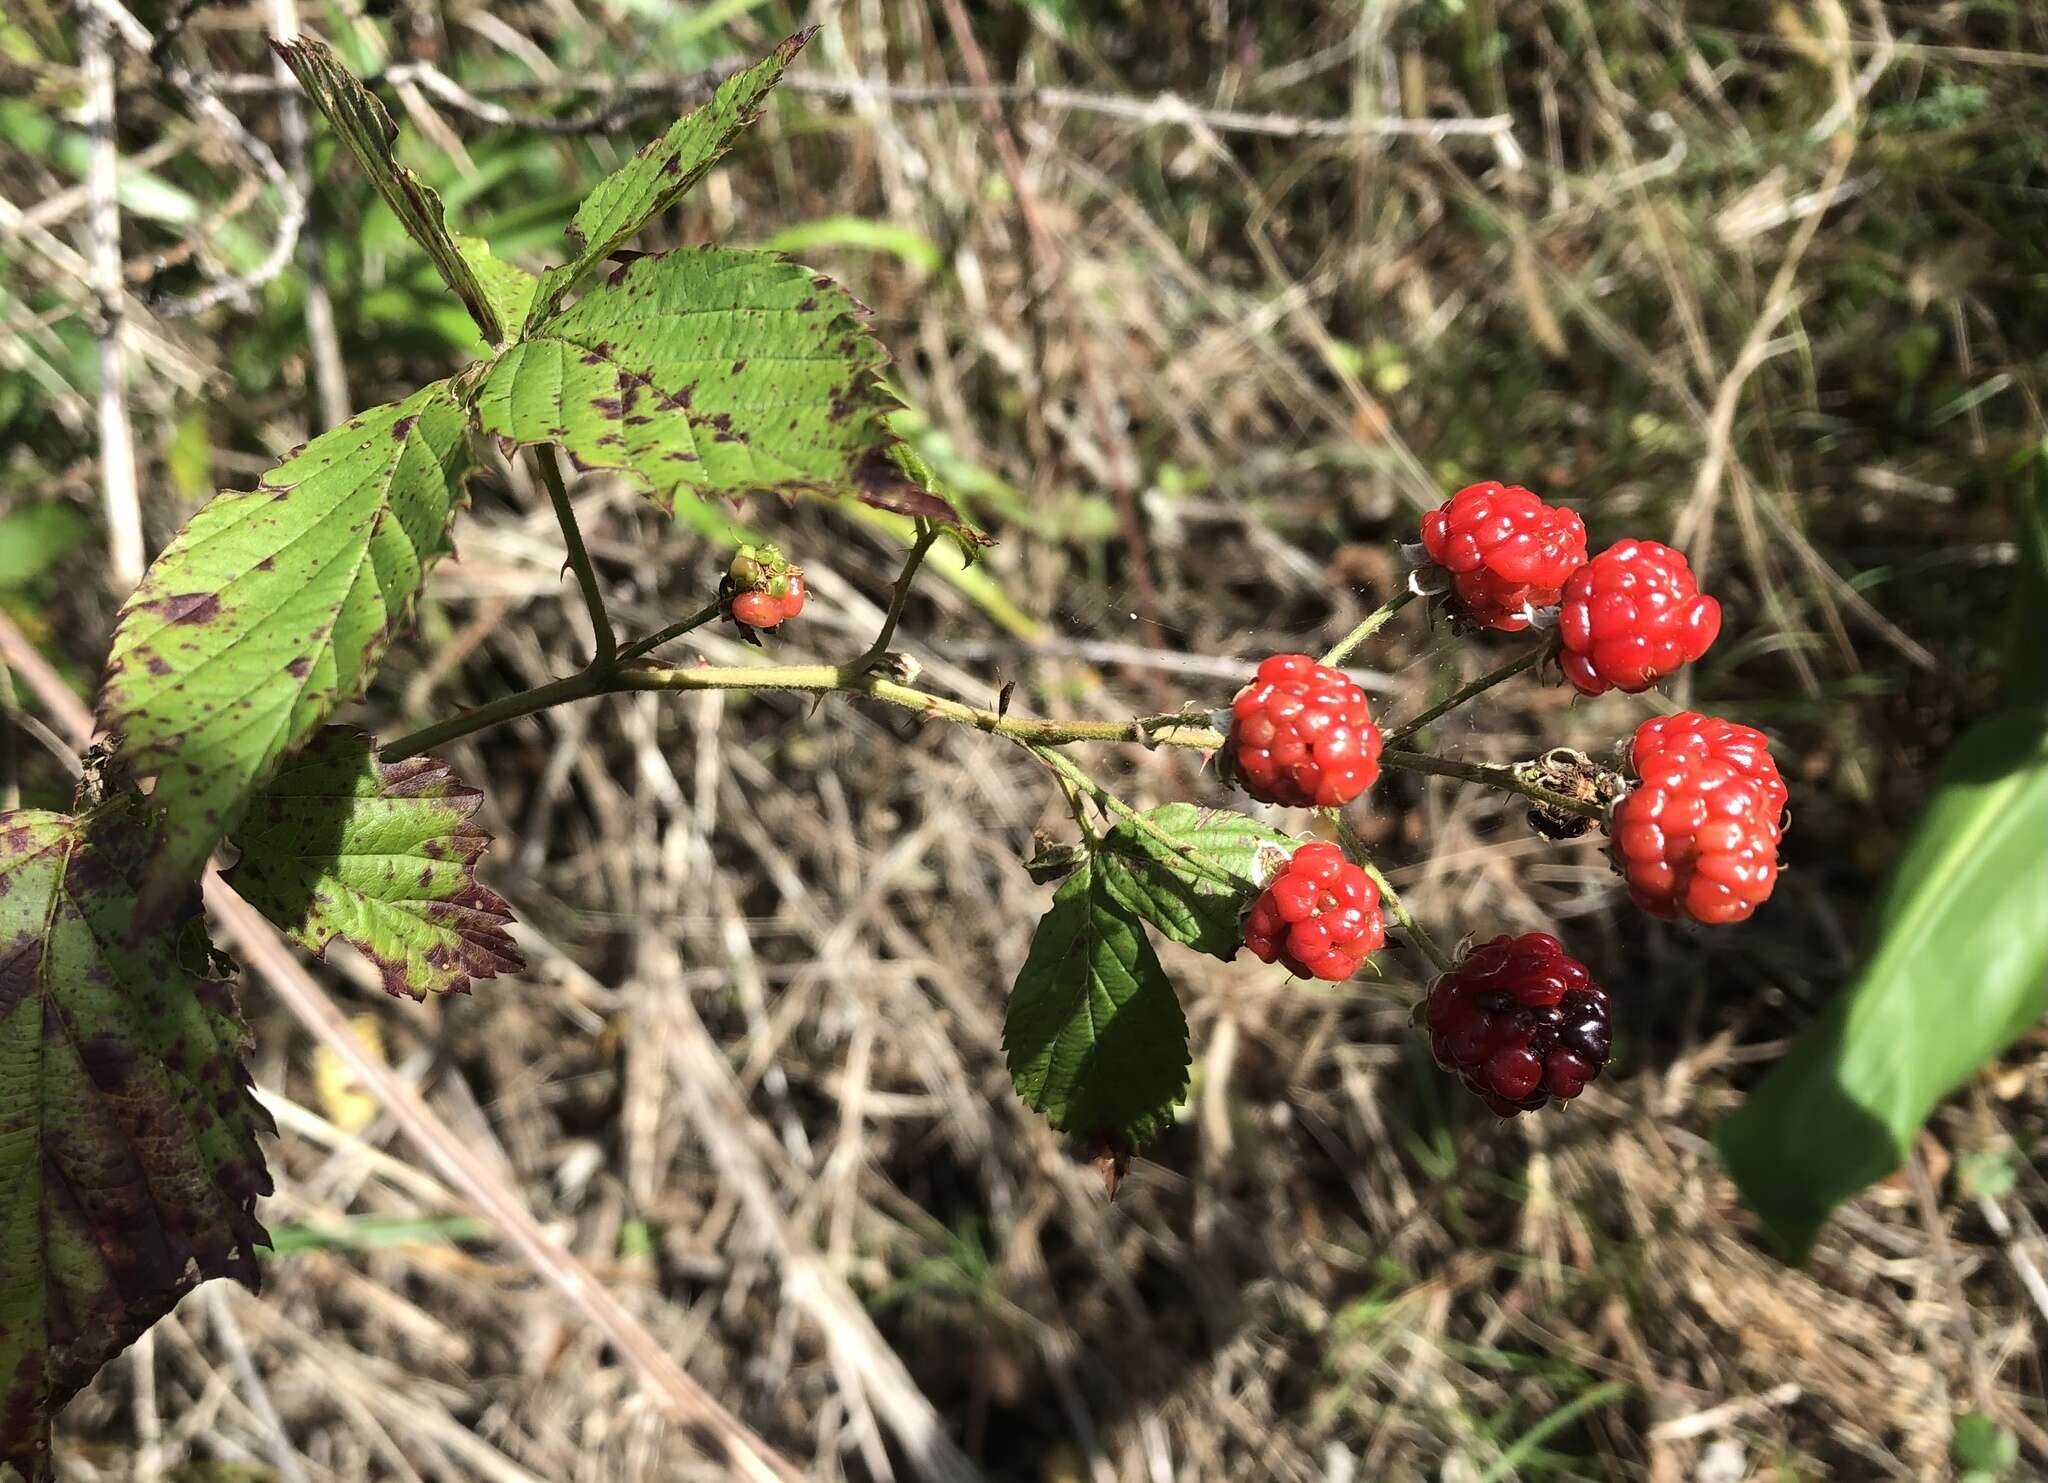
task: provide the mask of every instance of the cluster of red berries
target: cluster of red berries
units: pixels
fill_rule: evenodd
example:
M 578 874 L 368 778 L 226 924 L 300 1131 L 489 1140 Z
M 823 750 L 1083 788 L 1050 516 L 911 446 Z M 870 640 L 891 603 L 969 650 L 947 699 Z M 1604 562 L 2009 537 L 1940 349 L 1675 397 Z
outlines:
M 1484 483 L 1463 489 L 1422 520 L 1420 550 L 1438 575 L 1427 583 L 1462 625 L 1512 633 L 1538 625 L 1555 629 L 1555 656 L 1564 677 L 1585 695 L 1642 691 L 1704 654 L 1720 630 L 1720 604 L 1701 592 L 1683 555 L 1654 541 L 1624 540 L 1589 558 L 1582 518 L 1518 486 Z M 1689 711 L 1643 723 L 1634 734 L 1628 758 L 1635 782 L 1610 810 L 1614 856 L 1636 904 L 1657 915 L 1717 924 L 1745 919 L 1773 889 L 1788 794 L 1760 731 Z M 1425 1011 L 1432 1054 L 1495 1112 L 1507 1117 L 1574 1098 L 1605 1069 L 1611 1044 L 1609 997 L 1552 935 L 1528 933 L 1475 946 L 1433 983 Z M 1378 778 L 1383 742 L 1362 688 L 1341 671 L 1298 652 L 1268 656 L 1232 702 L 1223 767 L 1253 798 L 1279 806 L 1341 808 L 1363 795 Z M 1243 942 L 1253 955 L 1306 979 L 1348 980 L 1386 940 L 1382 896 L 1375 877 L 1328 842 L 1298 846 L 1254 900 L 1243 925 Z M 768 547 L 743 549 L 729 571 L 729 612 L 749 629 L 771 629 L 800 613 L 805 595 L 803 572 Z
M 1654 541 L 1624 540 L 1589 558 L 1583 522 L 1575 512 L 1549 505 L 1527 489 L 1490 482 L 1468 486 L 1423 518 L 1421 549 L 1427 565 L 1446 574 L 1450 607 L 1457 618 L 1472 626 L 1506 632 L 1520 631 L 1554 609 L 1559 663 L 1565 677 L 1582 693 L 1638 692 L 1703 656 L 1720 630 L 1720 604 L 1701 592 L 1683 555 Z
M 1702 592 L 1684 556 L 1654 541 L 1623 540 L 1590 557 L 1581 517 L 1516 486 L 1486 483 L 1463 489 L 1422 520 L 1420 553 L 1439 575 L 1418 584 L 1439 595 L 1459 624 L 1502 632 L 1555 628 L 1554 654 L 1563 676 L 1585 695 L 1643 691 L 1705 653 L 1721 627 L 1719 602 Z M 1614 857 L 1635 902 L 1656 915 L 1716 924 L 1743 920 L 1772 892 L 1788 794 L 1760 731 L 1689 711 L 1645 722 L 1634 733 L 1628 761 L 1633 781 L 1609 812 Z M 1470 951 L 1430 989 L 1426 1019 L 1434 1057 L 1503 1117 L 1572 1099 L 1605 1068 L 1611 1042 L 1608 996 L 1552 935 L 1498 937 Z M 1344 674 L 1302 653 L 1267 657 L 1232 703 L 1223 767 L 1254 799 L 1281 806 L 1336 808 L 1358 799 L 1377 778 L 1383 743 L 1363 691 Z M 1245 921 L 1244 942 L 1254 955 L 1306 978 L 1346 980 L 1386 941 L 1381 899 L 1373 877 L 1327 842 L 1302 844 L 1255 900 Z

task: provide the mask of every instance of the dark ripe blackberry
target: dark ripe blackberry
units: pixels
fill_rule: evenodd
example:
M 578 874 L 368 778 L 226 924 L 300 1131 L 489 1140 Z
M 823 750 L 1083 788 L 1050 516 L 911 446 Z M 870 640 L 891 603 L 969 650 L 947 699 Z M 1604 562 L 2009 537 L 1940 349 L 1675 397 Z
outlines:
M 1575 1097 L 1605 1066 L 1611 1046 L 1609 1001 L 1581 963 L 1566 955 L 1559 940 L 1541 932 L 1514 937 L 1502 936 L 1473 950 L 1431 988 L 1426 1017 L 1433 1054 L 1440 1065 L 1455 1072 L 1494 1112 L 1505 1117 Z

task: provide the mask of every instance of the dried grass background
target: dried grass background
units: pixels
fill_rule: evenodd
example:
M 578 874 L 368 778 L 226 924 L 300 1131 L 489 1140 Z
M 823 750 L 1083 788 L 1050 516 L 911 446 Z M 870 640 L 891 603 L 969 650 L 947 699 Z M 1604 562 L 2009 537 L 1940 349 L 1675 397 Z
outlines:
M 809 1477 L 1018 1480 L 1943 1478 L 1957 1413 L 1984 1410 L 2019 1436 L 2024 1476 L 2046 1467 L 2048 1041 L 2037 1032 L 1940 1112 L 1908 1169 L 1846 1208 L 1803 1271 L 1776 1262 L 1705 1137 L 1847 975 L 1866 907 L 1945 743 L 1984 706 L 2013 560 L 2006 469 L 2042 433 L 2048 18 L 2036 5 L 1449 0 L 1324 3 L 850 0 L 819 5 L 801 82 L 650 244 L 739 240 L 851 217 L 924 245 L 875 251 L 839 225 L 796 250 L 870 303 L 904 389 L 996 545 L 983 600 L 927 571 L 897 642 L 938 690 L 1035 714 L 1121 715 L 1224 702 L 1256 655 L 1326 644 L 1394 588 L 1417 513 L 1469 478 L 1517 479 L 1583 510 L 1598 543 L 1632 532 L 1683 543 L 1730 614 L 1721 648 L 1669 694 L 1770 728 L 1796 790 L 1784 887 L 1749 926 L 1688 933 L 1627 911 L 1595 840 L 1552 846 L 1495 796 L 1391 775 L 1361 820 L 1425 924 L 1443 939 L 1550 927 L 1593 963 L 1620 1006 L 1618 1063 L 1571 1111 L 1498 1125 L 1435 1071 L 1410 1027 L 1419 960 L 1335 988 L 1164 948 L 1196 1040 L 1192 1100 L 1116 1196 L 1010 1093 L 999 1047 L 1004 997 L 1045 899 L 1019 861 L 1073 826 L 1043 771 L 1006 743 L 831 697 L 635 697 L 546 714 L 451 748 L 457 772 L 488 790 L 489 878 L 518 908 L 531 975 L 427 1006 L 390 1002 L 342 955 L 317 970 L 366 1047 L 728 1408 Z M 418 262 L 314 119 L 311 208 L 288 269 L 245 304 L 166 312 L 239 270 L 222 233 L 273 243 L 290 218 L 217 117 L 169 84 L 128 32 L 10 0 L 0 153 L 0 374 L 29 390 L 7 415 L 0 507 L 58 495 L 112 524 L 15 618 L 88 684 L 119 598 L 124 507 L 154 552 L 214 484 L 238 488 L 346 405 L 371 406 L 460 362 L 425 326 Z M 245 987 L 279 1175 L 264 1293 L 203 1288 L 69 1410 L 60 1448 L 67 1480 L 668 1480 L 729 1475 L 563 1298 L 257 980 Z M 677 92 L 621 90 L 762 50 L 807 17 L 790 5 L 450 4 L 354 12 L 225 5 L 132 14 L 288 170 L 296 125 L 261 42 L 284 23 L 379 40 L 412 159 L 478 228 L 537 266 L 576 191 L 660 126 Z M 588 639 L 544 500 L 502 464 L 483 480 L 421 619 L 357 715 L 389 735 L 579 663 Z M 810 505 L 744 511 L 804 561 L 814 600 L 775 649 L 791 660 L 856 654 L 879 625 L 901 538 L 838 509 Z M 643 632 L 702 603 L 724 561 L 720 543 L 593 479 L 577 500 L 621 627 Z M 1435 748 L 1475 759 L 1610 746 L 1657 702 L 1520 683 L 1458 714 Z M 179 183 L 206 211 L 184 224 L 128 200 L 109 254 L 76 121 L 110 77 L 118 158 Z M 1405 715 L 1489 658 L 1408 616 L 1362 654 L 1377 712 Z M 1136 803 L 1225 796 L 1194 758 L 1094 747 L 1086 761 Z M 646 98 L 608 133 L 554 138 L 510 117 Z M 131 363 L 121 407 L 96 399 L 111 304 Z M 55 762 L 25 743 L 11 764 L 27 797 L 64 788 Z M 109 415 L 133 433 L 132 486 L 102 458 Z M 729 659 L 732 639 L 704 629 L 678 649 Z

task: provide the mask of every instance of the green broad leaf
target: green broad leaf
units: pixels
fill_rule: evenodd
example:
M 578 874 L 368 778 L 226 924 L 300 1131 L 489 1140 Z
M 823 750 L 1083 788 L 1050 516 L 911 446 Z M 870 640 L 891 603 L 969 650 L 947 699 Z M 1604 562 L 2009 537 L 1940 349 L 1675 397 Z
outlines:
M 2001 1477 L 2019 1462 L 2018 1440 L 2013 1433 L 1999 1424 L 1994 1417 L 1980 1411 L 1971 1411 L 1957 1417 L 1952 1430 L 1951 1455 L 1958 1468 L 1990 1478 Z
M 139 800 L 123 795 L 79 817 L 37 810 L 0 813 L 0 1478 L 15 1472 L 34 1483 L 51 1477 L 49 1418 L 102 1367 L 202 1279 L 230 1274 L 254 1282 L 254 1246 L 267 1240 L 253 1207 L 272 1187 L 256 1137 L 271 1125 L 252 1095 L 243 1060 L 246 1037 L 228 983 L 192 974 L 179 947 L 189 928 L 199 927 L 197 891 L 188 890 L 173 921 L 138 930 L 137 885 L 153 846 L 148 811 Z
M 650 220 L 682 199 L 722 157 L 736 137 L 754 122 L 766 97 L 781 78 L 786 67 L 816 31 L 814 26 L 786 39 L 766 59 L 725 80 L 706 104 L 686 115 L 590 192 L 575 214 L 568 232 L 582 247 L 573 260 L 545 271 L 522 337 L 530 337 L 570 294 L 581 290 L 613 253 L 630 241 Z
M 338 133 L 411 238 L 424 250 L 445 281 L 466 307 L 488 343 L 503 343 L 512 325 L 501 322 L 489 294 L 446 226 L 440 196 L 395 159 L 396 125 L 379 100 L 317 38 L 301 36 L 290 42 L 272 41 L 273 46 Z
M 463 411 L 443 381 L 324 433 L 268 474 L 254 492 L 224 492 L 200 511 L 153 564 L 122 610 L 98 707 L 104 725 L 123 737 L 123 755 L 139 775 L 157 774 L 153 800 L 167 819 L 162 877 L 169 882 L 195 878 L 212 849 L 236 822 L 248 793 L 338 705 L 361 694 L 377 663 L 409 617 L 428 570 L 449 549 L 449 529 L 470 463 Z
M 1877 931 L 1854 978 L 1714 1137 L 1745 1201 L 1795 1261 L 1803 1259 L 1832 1208 L 1900 1165 L 1931 1109 L 2048 1011 L 2048 746 L 2048 711 L 2016 709 L 1966 732 L 1949 756 L 1918 825 L 1871 917 Z
M 523 324 L 531 308 L 538 286 L 536 276 L 497 257 L 482 238 L 457 234 L 452 239 L 460 255 L 469 266 L 499 322 L 507 327 Z
M 1009 1001 L 1004 1036 L 1008 1065 L 1019 1096 L 1058 1128 L 1084 1140 L 1109 1134 L 1136 1148 L 1164 1129 L 1188 1089 L 1188 1029 L 1175 993 L 1139 922 L 1109 892 L 1098 869 L 1085 865 L 1061 886 L 1036 932 Z
M 339 937 L 378 966 L 387 992 L 419 998 L 431 993 L 467 992 L 473 980 L 520 972 L 525 966 L 506 929 L 513 916 L 505 900 L 478 880 L 476 867 L 491 838 L 473 819 L 484 795 L 453 776 L 446 764 L 426 755 L 386 764 L 376 757 L 373 738 L 350 727 L 327 727 L 284 763 L 252 799 L 232 838 L 242 856 L 226 877 L 245 898 L 288 936 L 318 954 Z
M 1128 913 L 1154 926 L 1170 939 L 1228 962 L 1242 945 L 1240 919 L 1266 883 L 1295 849 L 1296 840 L 1241 813 L 1175 802 L 1143 813 L 1143 825 L 1121 820 L 1104 839 L 1096 859 L 1104 890 Z
M 568 308 L 544 319 L 490 365 L 473 392 L 480 427 L 516 443 L 557 443 L 583 466 L 633 474 L 660 507 L 671 511 L 677 497 L 760 492 L 842 494 L 900 513 L 955 520 L 951 506 L 917 486 L 890 453 L 897 440 L 885 420 L 900 405 L 877 378 L 887 354 L 862 322 L 866 311 L 831 280 L 763 253 L 720 248 L 696 248 L 636 259 Z
M 32 504 L 0 515 L 0 589 L 18 588 L 37 580 L 81 543 L 91 530 L 91 522 L 82 512 L 67 503 L 48 502 Z

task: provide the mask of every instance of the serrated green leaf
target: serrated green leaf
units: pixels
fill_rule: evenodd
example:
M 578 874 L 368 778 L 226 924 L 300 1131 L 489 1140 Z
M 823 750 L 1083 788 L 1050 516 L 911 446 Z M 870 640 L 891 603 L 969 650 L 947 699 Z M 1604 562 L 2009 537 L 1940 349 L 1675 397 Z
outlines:
M 504 340 L 512 325 L 500 321 L 491 298 L 447 229 L 440 197 L 408 169 L 397 163 L 394 152 L 398 129 L 380 101 L 317 38 L 301 36 L 289 42 L 273 40 L 272 45 L 328 119 L 412 239 L 423 249 L 450 288 L 461 299 L 487 342 L 496 345 Z
M 1793 1259 L 1802 1261 L 1832 1207 L 1898 1166 L 1932 1108 L 2048 1011 L 2048 745 L 2048 711 L 2011 711 L 1970 730 L 1952 751 L 1921 819 L 1871 917 L 1876 932 L 1856 975 L 1735 1114 L 1719 1125 L 1714 1139 L 1742 1194 Z
M 1007 1007 L 1004 1042 L 1014 1086 L 1027 1105 L 1045 1114 L 1053 1126 L 1082 1138 L 1113 1134 L 1135 1148 L 1160 1132 L 1187 1091 L 1189 1059 L 1187 1027 L 1177 997 L 1140 924 L 1109 894 L 1093 865 L 1085 865 L 1061 886 L 1036 932 Z
M 337 936 L 378 965 L 387 991 L 397 996 L 468 991 L 473 980 L 520 972 L 525 965 L 505 928 L 513 916 L 504 899 L 477 880 L 476 867 L 491 838 L 473 819 L 484 795 L 453 776 L 445 763 L 424 755 L 392 763 L 378 761 L 372 738 L 350 727 L 328 727 L 286 761 L 252 799 L 232 838 L 242 856 L 226 877 L 245 898 L 291 938 L 321 955 Z
M 529 338 L 569 294 L 580 291 L 610 255 L 636 235 L 649 220 L 676 203 L 717 163 L 737 136 L 756 120 L 763 101 L 781 78 L 786 67 L 816 31 L 812 27 L 784 40 L 769 57 L 725 80 L 705 104 L 682 118 L 591 191 L 575 214 L 569 232 L 582 247 L 575 259 L 546 271 L 522 335 Z
M 335 706 L 360 694 L 379 660 L 408 617 L 428 570 L 445 552 L 469 461 L 463 412 L 444 381 L 324 433 L 271 472 L 254 492 L 226 492 L 202 509 L 152 565 L 122 611 L 98 708 L 107 728 L 122 734 L 124 755 L 138 774 L 158 774 L 153 800 L 167 815 L 163 878 L 194 879 L 214 846 L 236 822 L 249 791 L 322 723 Z
M 678 496 L 759 492 L 847 494 L 884 508 L 953 521 L 950 505 L 915 486 L 889 452 L 896 441 L 885 420 L 899 405 L 877 379 L 887 355 L 866 329 L 861 307 L 831 280 L 763 253 L 700 247 L 633 261 L 567 309 L 544 320 L 493 364 L 474 392 L 480 427 L 517 443 L 557 443 L 583 466 L 630 472 L 665 511 Z
M 537 277 L 497 257 L 487 242 L 480 238 L 458 234 L 452 237 L 456 249 L 470 268 L 498 320 L 506 327 L 523 324 L 531 308 L 538 286 Z
M 253 1206 L 271 1187 L 257 1139 L 270 1123 L 254 1099 L 243 1063 L 245 1035 L 227 983 L 193 976 L 180 965 L 179 938 L 199 909 L 196 889 L 186 892 L 174 920 L 138 930 L 136 887 L 153 847 L 146 808 L 123 796 L 79 817 L 35 810 L 0 814 L 0 1477 L 11 1467 L 31 1481 L 49 1477 L 48 1425 L 51 1414 L 201 1278 L 232 1274 L 254 1282 L 253 1246 L 266 1240 Z
M 1273 873 L 1291 854 L 1297 841 L 1240 813 L 1175 802 L 1142 814 L 1145 827 L 1123 819 L 1106 835 L 1096 861 L 1106 891 L 1124 909 L 1176 941 L 1228 962 L 1242 945 L 1240 918 Z

